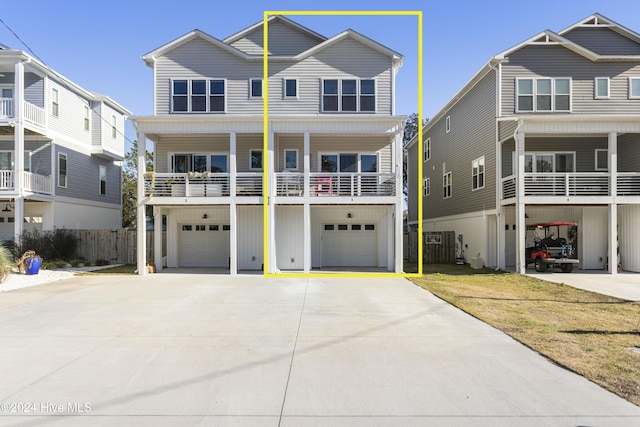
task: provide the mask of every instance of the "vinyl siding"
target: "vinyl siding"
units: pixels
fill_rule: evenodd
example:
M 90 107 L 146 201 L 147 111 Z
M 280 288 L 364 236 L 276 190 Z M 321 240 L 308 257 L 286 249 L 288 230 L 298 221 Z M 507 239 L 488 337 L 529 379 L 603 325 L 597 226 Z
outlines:
M 552 137 L 548 138 L 536 137 L 525 137 L 525 152 L 575 152 L 576 172 L 595 172 L 595 149 L 607 149 L 608 145 L 607 137 Z M 503 143 L 502 153 L 503 163 L 503 178 L 513 174 L 513 154 L 515 147 L 513 140 Z
M 603 55 L 640 55 L 640 44 L 608 28 L 592 28 L 578 27 L 563 35 L 564 37 L 596 53 Z
M 54 223 L 56 228 L 79 229 L 120 229 L 122 219 L 121 210 L 119 206 L 111 208 L 91 206 L 84 204 L 78 204 L 65 202 L 55 201 L 53 210 L 54 216 Z
M 432 218 L 491 209 L 495 208 L 495 146 L 496 142 L 495 115 L 495 77 L 492 71 L 486 76 L 446 114 L 429 128 L 423 138 L 431 138 L 431 159 L 423 165 L 423 177 L 431 178 L 431 195 L 424 199 L 424 218 Z M 482 156 L 485 156 L 485 187 L 472 192 L 472 161 Z M 452 172 L 452 197 L 443 200 L 443 172 L 447 172 Z M 447 134 L 445 130 L 446 115 L 451 117 L 451 130 Z M 443 163 L 447 164 L 443 171 Z
M 158 142 L 155 146 L 155 166 L 154 170 L 159 173 L 166 173 L 170 172 L 169 157 L 169 153 L 201 153 L 214 152 L 229 153 L 229 134 L 222 135 L 209 135 L 189 136 L 169 135 L 159 137 Z
M 270 65 L 269 96 L 269 108 L 271 114 L 320 114 L 321 78 L 363 78 L 376 80 L 376 114 L 391 115 L 391 85 L 392 75 L 390 58 L 352 39 L 345 39 L 295 64 L 276 62 Z M 173 50 L 165 56 L 158 58 L 156 65 L 156 110 L 158 115 L 169 114 L 171 103 L 171 79 L 226 79 L 226 114 L 263 114 L 263 98 L 249 98 L 249 79 L 263 76 L 262 63 L 248 62 L 201 39 L 196 39 Z M 283 82 L 284 78 L 298 78 L 298 99 L 283 99 Z M 368 115 L 375 113 L 362 113 Z
M 275 63 L 269 66 L 273 75 L 269 83 L 269 110 L 271 114 L 317 114 L 321 112 L 321 79 L 331 78 L 336 79 L 375 79 L 376 105 L 376 114 L 391 115 L 391 83 L 392 79 L 391 58 L 380 53 L 352 39 L 345 39 L 295 64 Z M 298 78 L 298 100 L 283 99 L 283 81 L 287 78 Z M 370 115 L 375 113 L 360 113 Z
M 53 130 L 64 134 L 67 138 L 71 138 L 74 142 L 85 145 L 89 147 L 91 143 L 91 133 L 84 131 L 84 106 L 88 106 L 89 102 L 73 92 L 69 91 L 63 86 L 52 80 L 49 80 L 49 84 L 48 93 L 46 97 L 48 104 L 46 108 L 48 116 L 48 125 Z M 52 88 L 58 89 L 59 95 L 59 116 L 53 116 L 52 112 L 51 97 Z
M 618 172 L 640 172 L 640 134 L 627 134 L 618 136 Z
M 502 112 L 504 116 L 515 115 L 515 92 L 516 78 L 537 77 L 572 77 L 572 113 L 542 113 L 546 114 L 625 114 L 640 113 L 640 99 L 628 99 L 628 77 L 640 77 L 640 64 L 624 62 L 611 62 L 595 63 L 561 46 L 543 46 L 538 45 L 526 47 L 510 55 L 507 62 L 502 64 Z M 610 77 L 610 99 L 594 99 L 594 77 Z
M 263 134 L 239 134 L 236 138 L 236 154 L 237 172 L 261 172 L 258 170 L 250 170 L 250 150 L 263 150 Z M 263 159 L 264 161 L 264 154 Z
M 101 139 L 92 141 L 94 145 L 102 146 L 112 152 L 120 153 L 124 156 L 124 125 L 125 117 L 103 103 L 102 103 L 100 110 L 101 117 L 96 118 L 101 123 L 100 130 L 100 135 Z M 115 139 L 112 135 L 112 116 L 116 116 L 116 128 L 117 130 Z
M 517 123 L 516 121 L 512 121 L 504 122 L 504 121 L 498 123 L 499 133 L 499 141 L 502 141 L 506 139 L 506 138 L 513 137 L 515 131 L 517 127 Z
M 276 21 L 269 24 L 269 53 L 277 55 L 295 55 L 317 45 L 319 41 L 281 22 Z M 232 43 L 231 46 L 252 55 L 262 55 L 264 45 L 263 34 L 264 28 L 260 26 L 244 37 Z
M 44 79 L 37 75 L 33 73 L 25 72 L 25 89 L 24 96 L 26 101 L 39 107 L 44 109 Z
M 418 161 L 423 161 L 419 156 L 419 147 L 417 142 L 409 150 L 407 161 L 408 177 L 407 176 L 408 194 L 408 222 L 417 221 L 418 217 L 418 197 L 423 197 L 418 191 L 418 179 L 422 180 L 423 179 L 418 177 Z M 427 202 L 430 198 L 425 198 L 424 201 Z
M 31 159 L 31 172 L 42 175 L 47 176 L 51 174 L 51 146 L 46 146 L 41 142 L 25 140 L 25 151 L 29 151 L 32 152 Z M 14 152 L 15 144 L 13 140 L 0 140 L 0 151 L 9 151 Z M 15 163 L 15 153 L 13 156 L 13 160 Z
M 107 123 L 104 123 L 101 118 L 103 115 L 103 104 L 100 102 L 94 102 L 91 107 L 90 118 L 90 127 L 92 143 L 94 145 L 100 145 L 102 138 L 103 128 L 107 127 Z
M 56 195 L 84 200 L 115 204 L 121 204 L 121 167 L 115 163 L 92 156 L 81 153 L 62 146 L 55 145 L 55 165 L 54 190 Z M 57 165 L 59 152 L 67 155 L 67 188 L 58 187 Z M 99 195 L 99 165 L 105 166 L 107 171 L 106 195 Z
M 312 135 L 310 140 L 311 162 L 311 172 L 319 172 L 318 163 L 320 153 L 377 153 L 378 157 L 379 173 L 388 173 L 392 171 L 391 156 L 391 143 L 387 137 L 380 137 L 376 136 L 366 137 L 331 135 L 333 136 L 316 136 Z M 284 158 L 284 147 L 279 153 L 279 157 Z M 287 141 L 287 137 L 281 137 L 281 140 Z M 302 151 L 299 151 L 299 155 L 303 155 Z

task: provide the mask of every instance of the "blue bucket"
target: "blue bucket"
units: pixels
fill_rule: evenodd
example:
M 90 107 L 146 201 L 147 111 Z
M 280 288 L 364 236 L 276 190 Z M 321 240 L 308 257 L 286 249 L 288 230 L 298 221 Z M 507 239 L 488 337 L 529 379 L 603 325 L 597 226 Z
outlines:
M 41 258 L 39 257 L 30 257 L 25 259 L 26 273 L 27 275 L 31 275 L 38 274 L 41 264 Z

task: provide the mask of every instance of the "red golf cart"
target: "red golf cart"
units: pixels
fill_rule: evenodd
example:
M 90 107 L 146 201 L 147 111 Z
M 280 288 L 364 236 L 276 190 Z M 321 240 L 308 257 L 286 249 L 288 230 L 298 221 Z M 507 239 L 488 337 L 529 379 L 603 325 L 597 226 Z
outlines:
M 574 245 L 577 228 L 577 223 L 573 222 L 547 222 L 527 225 L 527 242 L 532 232 L 533 234 L 533 246 L 526 247 L 526 264 L 534 263 L 536 272 L 544 272 L 550 267 L 559 267 L 563 273 L 570 273 L 573 269 L 574 265 L 579 263 Z

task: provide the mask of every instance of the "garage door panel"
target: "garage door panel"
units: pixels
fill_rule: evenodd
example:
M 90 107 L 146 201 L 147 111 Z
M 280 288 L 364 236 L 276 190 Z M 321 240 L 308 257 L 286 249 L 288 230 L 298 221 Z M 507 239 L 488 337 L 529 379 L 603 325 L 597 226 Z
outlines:
M 227 268 L 229 263 L 230 245 L 230 234 L 228 225 L 216 224 L 180 224 L 179 267 L 212 267 Z
M 373 267 L 377 266 L 377 227 L 372 224 L 325 224 L 323 227 L 322 240 L 322 265 L 328 267 L 345 267 L 350 266 Z

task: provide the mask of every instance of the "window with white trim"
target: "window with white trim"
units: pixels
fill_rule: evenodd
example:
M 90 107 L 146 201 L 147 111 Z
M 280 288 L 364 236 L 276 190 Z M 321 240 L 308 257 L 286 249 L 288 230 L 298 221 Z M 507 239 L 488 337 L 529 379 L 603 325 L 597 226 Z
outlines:
M 450 172 L 446 172 L 448 173 L 443 174 L 443 197 L 444 199 L 449 198 L 452 196 L 452 173 Z
M 107 167 L 103 165 L 99 165 L 99 194 L 102 195 L 106 195 L 107 171 L 106 168 Z
M 172 80 L 171 87 L 172 91 L 171 96 L 171 112 L 198 112 L 202 113 L 211 112 L 225 112 L 225 89 L 226 83 L 224 79 L 194 79 L 192 80 L 182 79 Z
M 51 105 L 52 109 L 51 112 L 53 116 L 58 117 L 59 117 L 59 92 L 56 88 L 52 88 L 51 95 Z
M 571 78 L 528 78 L 524 79 L 518 78 L 516 81 L 516 112 L 567 112 L 571 110 Z
M 8 151 L 2 150 L 4 151 L 0 151 L 0 171 L 12 171 L 14 167 L 13 157 L 15 152 L 6 150 Z M 31 151 L 25 150 L 24 153 L 24 171 L 31 171 L 30 163 L 31 165 Z
M 608 149 L 596 149 L 595 152 L 595 170 L 598 171 L 608 171 Z
M 609 77 L 595 77 L 594 82 L 594 99 L 608 99 L 610 96 L 610 81 Z
M 640 99 L 640 78 L 629 77 L 629 98 L 632 99 Z
M 423 183 L 423 196 L 425 197 L 430 196 L 430 178 L 424 178 Z
M 445 120 L 445 125 L 446 133 L 448 133 L 450 131 L 451 127 L 451 120 L 450 116 L 447 116 Z
M 423 161 L 425 162 L 431 159 L 431 138 L 429 137 L 424 141 L 423 148 Z
M 250 98 L 262 98 L 263 96 L 263 83 L 262 79 L 250 79 Z
M 202 173 L 206 172 L 215 173 L 228 173 L 228 153 L 220 153 L 210 152 L 208 153 L 172 153 L 168 155 L 172 173 L 182 173 L 197 172 Z
M 250 170 L 262 170 L 263 168 L 263 153 L 262 149 L 253 149 L 251 150 L 250 151 Z
M 285 169 L 290 170 L 298 170 L 298 150 L 296 149 L 287 149 L 284 151 L 285 165 Z
M 284 79 L 284 98 L 297 98 L 298 96 L 298 83 L 297 79 Z
M 375 112 L 376 99 L 375 98 L 375 80 L 371 79 L 325 79 L 321 81 L 322 97 L 322 101 L 321 112 Z
M 67 155 L 62 153 L 58 153 L 58 187 L 67 188 Z
M 90 110 L 88 106 L 84 106 L 84 117 L 83 124 L 84 130 L 89 131 L 90 129 Z
M 117 119 L 115 115 L 112 115 L 112 119 L 111 134 L 112 138 L 116 138 L 117 136 Z
M 524 173 L 542 173 L 565 172 L 575 172 L 575 152 L 525 152 L 525 158 Z M 513 160 L 515 166 L 515 152 L 513 152 Z
M 472 190 L 476 190 L 479 189 L 484 188 L 485 184 L 485 157 L 483 156 L 479 158 L 472 161 Z

